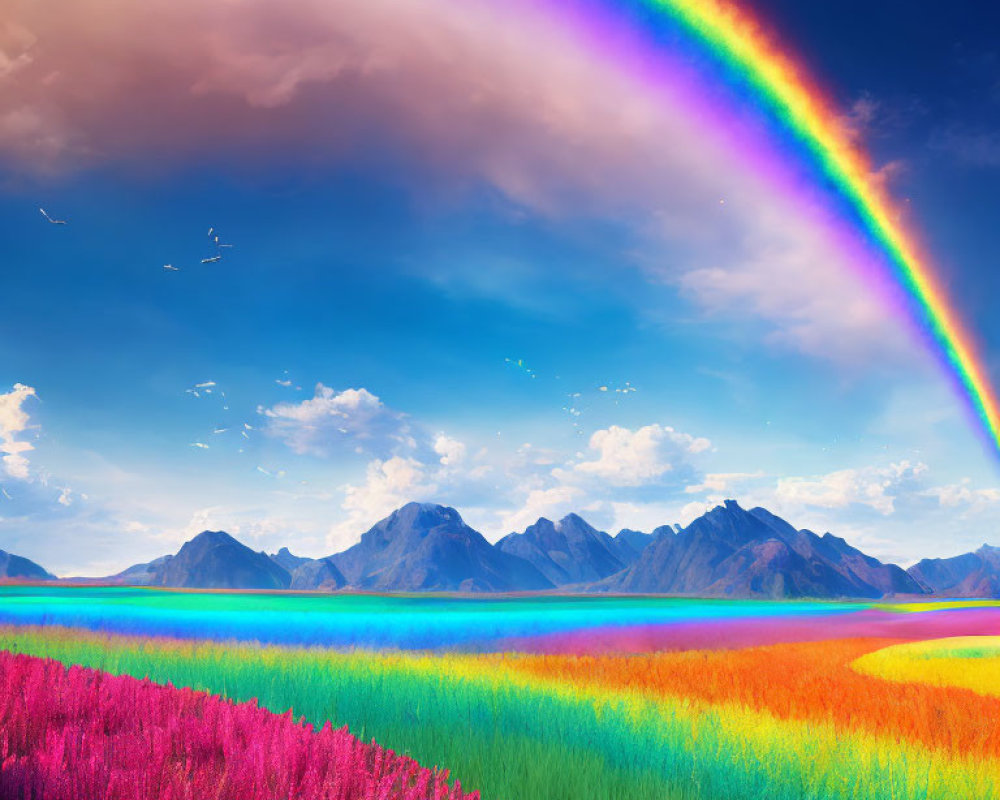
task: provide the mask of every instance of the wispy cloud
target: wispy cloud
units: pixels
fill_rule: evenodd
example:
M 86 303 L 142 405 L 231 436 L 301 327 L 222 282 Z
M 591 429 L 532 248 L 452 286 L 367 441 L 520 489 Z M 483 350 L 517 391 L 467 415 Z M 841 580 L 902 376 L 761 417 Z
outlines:
M 375 395 L 364 388 L 337 391 L 319 382 L 313 397 L 297 403 L 283 402 L 268 408 L 260 407 L 259 411 L 267 420 L 266 432 L 285 443 L 296 453 L 325 457 L 348 450 L 386 455 L 402 448 L 412 449 L 417 445 L 405 415 L 388 407 Z
M 844 509 L 854 505 L 866 506 L 883 515 L 892 514 L 895 510 L 895 497 L 917 486 L 920 478 L 928 469 L 927 464 L 902 461 L 882 467 L 868 467 L 861 469 L 846 469 L 811 478 L 790 477 L 779 479 L 774 492 L 775 499 L 784 507 L 816 507 L 830 509 Z

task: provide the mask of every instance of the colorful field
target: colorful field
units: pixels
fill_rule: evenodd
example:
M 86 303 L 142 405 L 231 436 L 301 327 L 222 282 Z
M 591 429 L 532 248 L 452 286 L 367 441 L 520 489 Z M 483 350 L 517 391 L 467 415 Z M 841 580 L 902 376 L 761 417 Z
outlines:
M 0 798 L 137 800 L 150 797 L 231 800 L 256 800 L 269 797 L 350 798 L 394 798 L 408 800 L 475 800 L 476 795 L 463 794 L 459 787 L 448 787 L 445 774 L 423 769 L 412 760 L 360 742 L 344 730 L 335 730 L 327 723 L 318 733 L 286 716 L 273 714 L 251 703 L 236 705 L 208 694 L 179 689 L 28 656 L 0 653 L 0 719 L 4 720 L 0 746 Z
M 304 719 L 319 728 L 328 723 L 414 759 L 425 767 L 443 767 L 468 790 L 479 790 L 484 798 L 913 798 L 992 798 L 1000 781 L 1000 638 L 1000 605 L 960 603 L 913 605 L 712 602 L 643 598 L 527 598 L 493 599 L 212 594 L 116 589 L 22 589 L 3 589 L 0 648 L 212 693 Z

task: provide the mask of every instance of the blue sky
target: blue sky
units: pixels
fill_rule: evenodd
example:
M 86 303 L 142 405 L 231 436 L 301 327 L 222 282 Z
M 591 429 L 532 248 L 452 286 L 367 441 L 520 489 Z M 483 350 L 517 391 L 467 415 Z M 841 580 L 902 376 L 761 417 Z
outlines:
M 169 31 L 197 14 L 195 3 L 150 5 L 165 29 L 144 63 L 121 42 L 145 20 L 131 11 L 107 30 L 93 22 L 72 46 L 50 7 L 18 12 L 0 37 L 0 79 L 14 88 L 0 104 L 0 224 L 4 286 L 0 322 L 0 545 L 62 574 L 102 574 L 163 554 L 205 527 L 228 529 L 255 547 L 324 555 L 347 546 L 380 517 L 408 499 L 448 502 L 491 539 L 547 516 L 576 511 L 607 530 L 687 521 L 726 496 L 769 507 L 797 525 L 833 531 L 876 555 L 904 561 L 965 551 L 1000 536 L 996 457 L 983 446 L 945 378 L 918 338 L 825 247 L 821 192 L 814 208 L 797 209 L 726 154 L 724 144 L 666 99 L 656 105 L 611 66 L 591 63 L 585 48 L 540 9 L 501 19 L 490 3 L 469 3 L 459 21 L 446 0 L 432 0 L 392 24 L 353 2 L 343 19 L 328 20 L 319 4 L 303 3 L 299 27 L 275 33 L 268 4 L 257 2 L 235 39 L 190 42 L 190 65 L 169 58 Z M 1000 283 L 991 255 L 1000 249 L 993 202 L 1000 165 L 1000 62 L 985 4 L 926 18 L 895 2 L 876 9 L 763 1 L 753 5 L 827 89 L 890 184 L 997 378 L 1000 325 L 990 307 Z M 406 37 L 417 23 L 445 52 L 465 54 L 463 65 L 441 64 Z M 477 44 L 499 25 L 519 42 L 481 56 Z M 233 246 L 218 263 L 199 263 L 216 252 L 209 228 Z M 541 40 L 546 52 L 526 71 L 521 55 Z M 79 67 L 100 46 L 107 73 Z M 111 0 L 86 0 L 78 14 L 96 16 Z M 349 33 L 348 54 L 330 52 Z M 69 224 L 50 225 L 38 207 Z M 309 25 L 330 35 L 314 44 Z M 466 105 L 463 91 L 488 98 Z

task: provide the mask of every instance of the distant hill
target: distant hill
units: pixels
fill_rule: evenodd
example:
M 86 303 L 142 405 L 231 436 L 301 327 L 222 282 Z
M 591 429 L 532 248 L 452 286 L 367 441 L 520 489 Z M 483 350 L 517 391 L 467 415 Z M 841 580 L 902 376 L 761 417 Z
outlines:
M 281 547 L 278 552 L 269 555 L 270 559 L 290 573 L 300 566 L 314 560 L 309 558 L 297 556 L 291 553 L 287 547 Z
M 158 574 L 173 557 L 173 555 L 165 555 L 146 563 L 142 563 L 134 565 L 108 579 L 110 581 L 122 583 L 128 585 L 150 585 L 156 582 Z
M 334 590 L 344 587 L 347 583 L 346 579 L 330 558 L 316 559 L 298 556 L 291 553 L 287 547 L 282 547 L 278 552 L 268 555 L 270 559 L 290 573 L 290 589 L 299 591 L 306 590 Z
M 1000 548 L 985 545 L 973 552 L 950 558 L 925 559 L 910 567 L 908 573 L 935 594 L 953 597 L 1000 597 Z
M 505 553 L 524 559 L 530 563 L 554 586 L 594 582 L 607 577 L 622 570 L 637 558 L 633 546 L 624 540 L 617 542 L 609 534 L 596 530 L 576 514 L 569 514 L 556 523 L 542 517 L 522 533 L 511 533 L 496 543 L 496 548 Z M 628 536 L 628 541 L 638 543 L 638 538 Z
M 329 591 L 342 588 L 347 584 L 347 580 L 330 558 L 304 559 L 291 573 L 290 589 L 297 590 L 322 590 Z
M 800 531 L 764 509 L 745 510 L 730 499 L 672 535 L 662 535 L 631 567 L 593 587 L 601 590 L 727 597 L 856 597 L 875 598 L 894 593 L 923 593 L 923 588 L 899 566 L 882 564 L 829 534 L 821 537 L 809 531 Z
M 57 579 L 56 577 L 34 562 L 26 558 L 0 550 L 0 579 L 14 579 L 40 581 Z
M 481 534 L 466 525 L 455 509 L 438 505 L 409 503 L 378 523 L 362 536 L 358 544 L 330 558 L 351 585 L 361 589 L 388 591 L 448 590 L 453 591 L 504 591 L 552 589 L 553 584 L 529 562 L 492 546 Z
M 290 573 L 263 553 L 257 553 L 222 531 L 204 531 L 183 545 L 176 555 L 164 561 L 154 570 L 149 585 L 192 588 L 235 589 L 288 589 L 291 582 Z

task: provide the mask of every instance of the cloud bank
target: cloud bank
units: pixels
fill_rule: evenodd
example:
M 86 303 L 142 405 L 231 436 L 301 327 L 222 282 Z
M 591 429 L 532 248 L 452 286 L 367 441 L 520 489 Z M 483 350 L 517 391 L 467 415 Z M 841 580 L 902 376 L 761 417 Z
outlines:
M 13 168 L 54 172 L 112 163 L 144 173 L 213 161 L 246 170 L 370 162 L 412 177 L 424 196 L 437 188 L 487 185 L 524 209 L 555 219 L 603 219 L 627 230 L 633 245 L 620 262 L 643 269 L 651 280 L 678 287 L 703 308 L 766 322 L 773 343 L 846 364 L 912 357 L 910 341 L 884 310 L 892 290 L 869 277 L 874 256 L 860 239 L 838 237 L 824 194 L 782 156 L 750 114 L 714 114 L 705 98 L 720 100 L 725 88 L 705 82 L 696 64 L 663 47 L 652 51 L 612 9 L 600 24 L 593 24 L 594 6 L 549 2 L 342 0 L 309 0 L 281 5 L 265 0 L 235 0 L 207 5 L 193 0 L 81 0 L 68 5 L 49 0 L 0 0 L 0 159 Z M 772 150 L 770 175 L 755 174 L 747 149 Z M 778 183 L 798 185 L 793 199 Z
M 0 455 L 0 462 L 6 475 L 11 478 L 26 481 L 29 477 L 29 461 L 25 454 L 34 449 L 32 444 L 21 439 L 21 435 L 29 428 L 30 418 L 23 405 L 28 398 L 36 396 L 36 390 L 32 387 L 17 382 L 11 391 L 0 395 Z

